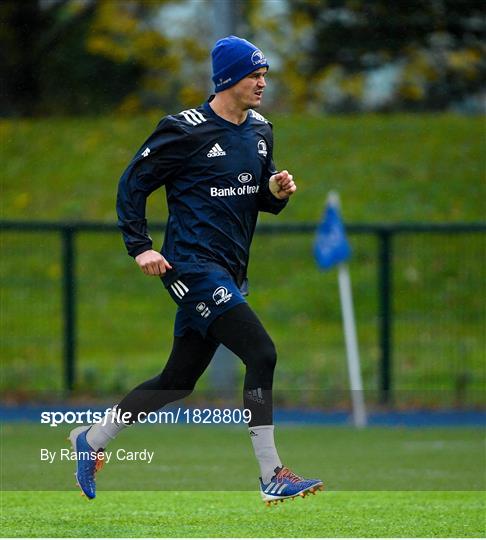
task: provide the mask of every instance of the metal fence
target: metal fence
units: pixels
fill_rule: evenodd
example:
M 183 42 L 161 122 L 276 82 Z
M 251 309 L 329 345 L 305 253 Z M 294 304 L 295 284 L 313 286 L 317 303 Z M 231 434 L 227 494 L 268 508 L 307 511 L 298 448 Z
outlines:
M 77 393 L 93 389 L 105 373 L 103 365 L 108 355 L 115 359 L 109 389 L 117 393 L 131 384 L 125 371 L 138 370 L 148 352 L 135 353 L 155 339 L 154 350 L 170 346 L 172 308 L 163 308 L 154 297 L 154 284 L 143 281 L 128 263 L 120 240 L 113 237 L 118 231 L 113 224 L 80 222 L 72 223 L 2 221 L 0 225 L 2 254 L 2 339 L 3 391 L 16 392 L 45 391 L 50 384 L 54 392 Z M 347 224 L 354 255 L 351 268 L 366 392 L 378 404 L 439 404 L 466 406 L 482 404 L 485 385 L 484 354 L 485 223 L 462 224 Z M 257 228 L 251 268 L 254 275 L 256 309 L 275 332 L 287 325 L 281 335 L 289 361 L 282 369 L 283 384 L 290 388 L 295 379 L 302 386 L 315 391 L 314 384 L 332 398 L 328 403 L 339 404 L 347 394 L 344 355 L 333 273 L 318 274 L 310 255 L 315 223 L 262 225 Z M 150 228 L 158 234 L 165 229 L 161 223 Z M 293 275 L 284 280 L 284 269 Z M 149 320 L 159 323 L 146 329 Z M 127 338 L 128 329 L 134 333 L 132 339 Z

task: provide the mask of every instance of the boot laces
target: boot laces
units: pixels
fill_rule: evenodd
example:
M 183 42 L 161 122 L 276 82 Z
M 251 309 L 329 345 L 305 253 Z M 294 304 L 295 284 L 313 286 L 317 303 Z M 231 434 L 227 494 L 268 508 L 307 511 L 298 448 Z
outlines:
M 282 467 L 282 469 L 277 473 L 276 477 L 278 481 L 279 481 L 286 478 L 290 480 L 293 483 L 301 482 L 303 479 L 294 473 L 289 469 L 286 467 Z
M 100 459 L 100 457 L 97 457 L 95 464 L 95 469 L 94 471 L 95 473 L 100 471 L 103 467 L 105 462 L 104 455 L 103 453 L 103 455 Z

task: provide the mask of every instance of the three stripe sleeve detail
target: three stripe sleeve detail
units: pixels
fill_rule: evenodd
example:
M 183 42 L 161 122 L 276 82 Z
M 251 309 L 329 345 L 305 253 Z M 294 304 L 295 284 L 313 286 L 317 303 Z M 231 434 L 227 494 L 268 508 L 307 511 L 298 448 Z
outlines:
M 182 299 L 189 290 L 187 286 L 182 282 L 182 281 L 178 280 L 173 283 L 170 286 L 174 294 L 180 299 Z
M 188 123 L 194 126 L 201 124 L 206 121 L 206 119 L 203 114 L 195 109 L 189 109 L 181 112 L 185 119 Z

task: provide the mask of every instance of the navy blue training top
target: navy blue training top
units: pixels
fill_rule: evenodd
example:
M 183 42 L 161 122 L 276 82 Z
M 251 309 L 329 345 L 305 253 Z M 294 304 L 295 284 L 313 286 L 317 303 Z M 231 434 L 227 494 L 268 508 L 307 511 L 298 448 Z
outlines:
M 275 198 L 269 190 L 268 180 L 276 171 L 273 159 L 273 140 L 271 124 L 260 114 L 250 109 L 245 121 L 239 126 L 219 117 L 206 101 L 202 106 L 163 118 L 154 132 L 141 147 L 124 172 L 119 182 L 117 200 L 118 225 L 121 230 L 129 254 L 133 257 L 152 248 L 152 241 L 148 233 L 145 212 L 147 196 L 161 186 L 165 185 L 169 213 L 162 254 L 178 273 L 205 271 L 216 265 L 226 268 L 240 285 L 246 276 L 249 257 L 249 250 L 259 210 L 278 214 L 288 201 Z

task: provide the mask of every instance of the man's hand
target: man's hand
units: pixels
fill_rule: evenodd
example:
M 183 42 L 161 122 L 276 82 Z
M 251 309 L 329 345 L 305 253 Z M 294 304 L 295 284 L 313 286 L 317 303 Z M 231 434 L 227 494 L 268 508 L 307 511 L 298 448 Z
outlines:
M 269 180 L 269 188 L 271 192 L 276 198 L 281 199 L 285 199 L 291 196 L 296 191 L 297 187 L 293 181 L 293 175 L 289 174 L 288 170 L 284 170 L 271 176 Z
M 148 250 L 140 254 L 135 257 L 136 262 L 144 274 L 154 276 L 160 276 L 165 274 L 167 269 L 168 270 L 172 269 L 172 267 L 165 259 L 160 253 L 154 250 Z

